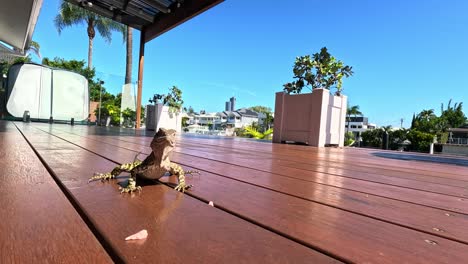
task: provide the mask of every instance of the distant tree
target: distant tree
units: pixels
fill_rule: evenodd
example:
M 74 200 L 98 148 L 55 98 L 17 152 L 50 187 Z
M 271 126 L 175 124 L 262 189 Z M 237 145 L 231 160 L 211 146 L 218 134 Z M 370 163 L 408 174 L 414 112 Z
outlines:
M 254 121 L 254 122 L 251 123 L 248 127 L 252 128 L 253 129 L 258 130 L 262 127 L 260 127 L 259 123 Z
M 428 110 L 422 110 L 418 115 L 418 119 L 423 120 L 429 121 L 431 118 L 436 117 L 435 112 L 434 114 L 434 109 L 430 109 Z
M 422 132 L 427 133 L 434 133 L 434 134 L 440 131 L 440 126 L 438 126 L 438 122 L 439 122 L 438 118 L 435 114 L 433 109 L 428 109 L 430 110 L 422 110 L 416 117 L 415 121 L 413 122 L 412 129 Z
M 361 136 L 363 140 L 362 145 L 368 147 L 378 148 L 382 147 L 382 143 L 383 137 L 385 132 L 387 132 L 389 137 L 389 149 L 396 150 L 403 146 L 402 144 L 408 137 L 409 130 L 402 128 L 396 129 L 392 129 L 392 125 L 388 125 L 380 128 L 372 130 L 368 130 L 362 133 Z
M 122 126 L 129 128 L 133 128 L 136 120 L 136 111 L 133 110 L 129 108 L 127 108 L 122 111 L 121 112 L 122 120 L 123 118 Z
M 182 127 L 186 127 L 189 126 L 189 120 L 190 118 L 185 116 L 183 117 L 182 118 Z
M 350 107 L 348 105 L 347 109 L 347 112 L 346 112 L 348 124 L 347 128 L 347 132 L 349 131 L 351 116 L 357 117 L 358 115 L 361 116 L 363 115 L 361 111 L 359 109 L 359 105 L 357 105 Z
M 383 131 L 385 130 L 379 129 L 375 129 L 371 130 L 368 130 L 361 133 L 362 141 L 362 145 L 366 147 L 380 148 L 382 145 L 382 141 Z
M 381 126 L 383 127 L 379 128 L 383 130 L 383 132 L 387 132 L 387 133 L 392 131 L 393 127 L 390 125 L 386 125 L 388 126 Z
M 390 149 L 395 150 L 399 149 L 402 145 L 402 144 L 407 138 L 407 137 L 409 130 L 402 128 L 398 129 L 392 130 L 389 132 L 389 145 Z
M 453 107 L 451 105 L 452 99 L 450 99 L 447 106 L 447 109 L 444 109 L 444 106 L 442 102 L 441 107 L 441 117 L 440 115 L 441 122 L 444 126 L 442 131 L 446 131 L 448 127 L 449 128 L 456 128 L 462 126 L 468 120 L 463 112 L 462 107 L 463 103 L 462 102 L 458 103 L 455 103 Z
M 88 68 L 92 69 L 92 57 L 93 41 L 96 34 L 96 28 L 99 33 L 107 42 L 111 42 L 112 38 L 112 31 L 125 32 L 125 27 L 121 24 L 80 7 L 62 0 L 60 6 L 59 12 L 54 20 L 55 25 L 59 33 L 60 34 L 64 28 L 74 26 L 72 25 L 84 24 L 87 26 L 88 42 Z
M 255 112 L 260 113 L 265 115 L 265 117 L 262 124 L 258 124 L 261 126 L 258 129 L 265 131 L 271 128 L 271 126 L 273 123 L 274 119 L 272 114 L 272 110 L 270 107 L 262 106 L 261 107 L 260 105 L 247 108 Z
M 413 113 L 413 115 L 411 125 L 411 129 L 415 129 L 418 125 L 415 113 Z
M 272 114 L 273 113 L 266 113 L 266 117 L 264 121 L 264 125 L 268 131 L 270 129 L 274 122 L 274 118 Z
M 342 78 L 352 76 L 353 72 L 350 66 L 345 66 L 343 62 L 338 60 L 329 53 L 326 47 L 323 47 L 320 52 L 312 55 L 301 56 L 296 58 L 293 72 L 295 81 L 284 84 L 284 91 L 287 93 L 300 93 L 304 87 L 308 87 L 311 90 L 318 88 L 330 89 L 334 87 L 336 88 L 336 94 L 340 95 L 342 91 Z
M 430 147 L 430 144 L 433 142 L 435 134 L 427 133 L 416 130 L 410 130 L 407 135 L 408 140 L 412 143 L 410 147 L 412 151 L 413 150 L 423 152 L 428 152 Z
M 187 109 L 188 114 L 194 114 L 195 112 L 193 108 L 191 107 L 193 106 L 189 106 L 188 111 Z
M 262 106 L 258 105 L 258 106 L 249 107 L 248 109 L 249 109 L 258 113 L 271 113 L 272 111 L 270 107 Z

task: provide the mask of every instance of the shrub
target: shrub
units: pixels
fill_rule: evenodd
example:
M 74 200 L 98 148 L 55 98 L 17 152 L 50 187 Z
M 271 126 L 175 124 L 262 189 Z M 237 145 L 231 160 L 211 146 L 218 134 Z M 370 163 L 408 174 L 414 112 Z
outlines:
M 431 142 L 432 144 L 434 139 L 434 134 L 433 134 L 422 132 L 415 130 L 410 130 L 407 136 L 408 140 L 412 142 L 410 146 L 411 150 L 423 152 L 429 152 Z

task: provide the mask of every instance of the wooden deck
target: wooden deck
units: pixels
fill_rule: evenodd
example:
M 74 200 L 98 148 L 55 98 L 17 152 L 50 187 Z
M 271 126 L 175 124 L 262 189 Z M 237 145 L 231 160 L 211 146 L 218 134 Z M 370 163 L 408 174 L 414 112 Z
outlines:
M 464 158 L 361 149 L 316 148 L 303 146 L 273 144 L 248 140 L 181 137 L 171 159 L 187 169 L 200 169 L 201 175 L 187 176 L 187 182 L 195 186 L 185 194 L 174 191 L 175 177 L 164 177 L 159 183 L 144 183 L 143 192 L 131 195 L 118 193 L 118 182 L 124 182 L 126 177 L 108 182 L 86 182 L 94 172 L 108 172 L 117 164 L 133 161 L 135 155 L 141 152 L 141 159 L 150 153 L 149 144 L 153 136 L 148 132 L 94 127 L 0 121 L 0 153 L 1 161 L 0 210 L 2 217 L 0 224 L 0 263 L 25 262 L 40 259 L 50 262 L 84 262 L 169 263 L 323 263 L 334 262 L 369 263 L 467 263 L 468 257 L 468 159 Z M 123 241 L 125 237 L 146 228 L 150 234 L 146 240 L 134 242 Z M 215 207 L 207 205 L 213 200 Z

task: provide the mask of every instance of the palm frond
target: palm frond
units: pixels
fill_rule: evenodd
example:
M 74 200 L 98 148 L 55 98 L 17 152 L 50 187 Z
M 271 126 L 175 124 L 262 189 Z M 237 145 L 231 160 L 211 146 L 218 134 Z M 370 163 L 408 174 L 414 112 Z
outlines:
M 273 129 L 271 128 L 269 129 L 263 133 L 265 138 L 266 137 L 267 137 L 273 133 Z
M 245 128 L 246 134 L 250 135 L 251 136 L 256 139 L 261 139 L 263 138 L 263 134 L 259 132 L 254 128 L 250 126 L 246 126 Z
M 111 42 L 112 38 L 112 31 L 116 31 L 121 32 L 125 37 L 125 33 L 126 31 L 125 26 L 119 23 L 107 18 L 103 17 L 98 17 L 95 22 L 96 27 L 99 33 L 107 42 Z
M 40 53 L 40 47 L 39 43 L 35 41 L 31 41 L 30 45 L 28 49 L 28 51 L 30 51 L 36 55 L 39 59 L 42 59 L 42 57 Z

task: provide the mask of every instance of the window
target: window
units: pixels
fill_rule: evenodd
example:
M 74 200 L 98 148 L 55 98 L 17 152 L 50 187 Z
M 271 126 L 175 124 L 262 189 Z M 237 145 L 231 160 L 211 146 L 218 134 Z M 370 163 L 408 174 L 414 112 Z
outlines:
M 362 128 L 362 125 L 359 125 L 358 128 Z
M 351 125 L 351 128 L 356 128 L 356 125 Z

